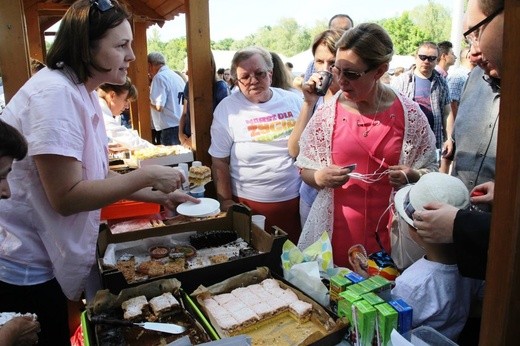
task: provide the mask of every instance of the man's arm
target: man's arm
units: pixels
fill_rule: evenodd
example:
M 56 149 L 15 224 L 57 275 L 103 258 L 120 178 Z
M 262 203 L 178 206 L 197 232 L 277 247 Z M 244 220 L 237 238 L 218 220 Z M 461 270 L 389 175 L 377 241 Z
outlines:
M 491 213 L 465 210 L 459 210 L 454 221 L 453 237 L 454 243 L 456 249 L 457 263 L 461 275 L 468 277 L 479 279 L 485 279 L 491 222 Z

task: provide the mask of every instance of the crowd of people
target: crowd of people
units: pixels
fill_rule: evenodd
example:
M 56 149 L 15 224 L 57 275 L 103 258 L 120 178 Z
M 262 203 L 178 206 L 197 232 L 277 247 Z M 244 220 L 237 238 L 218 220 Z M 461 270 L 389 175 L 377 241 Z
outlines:
M 315 36 L 312 46 L 313 57 L 299 91 L 293 88 L 288 64 L 262 47 L 246 47 L 235 52 L 229 69 L 212 66 L 214 75 L 210 155 L 217 196 L 224 211 L 237 202 L 249 206 L 254 214 L 266 215 L 266 229 L 276 226 L 288 233 L 288 239 L 303 250 L 327 232 L 332 244 L 334 265 L 351 268 L 349 249 L 361 245 L 368 253 L 387 252 L 403 274 L 396 279 L 392 294 L 409 302 L 414 309 L 414 326 L 429 325 L 461 344 L 467 343 L 464 327 L 474 303 L 482 300 L 493 199 L 502 58 L 503 0 L 469 0 L 465 21 L 467 49 L 460 54 L 461 69 L 453 70 L 456 59 L 451 42 L 422 42 L 417 48 L 413 67 L 388 77 L 394 46 L 386 30 L 376 23 L 355 24 L 347 14 L 332 17 L 328 29 Z M 0 310 L 37 314 L 38 322 L 21 317 L 0 329 L 0 344 L 15 344 L 17 337 L 44 345 L 68 345 L 67 299 L 74 300 L 100 287 L 94 263 L 100 208 L 123 198 L 159 203 L 172 210 L 179 203 L 198 200 L 179 190 L 185 178 L 175 167 L 149 166 L 121 175 L 108 170 L 107 130 L 121 125 L 119 117 L 138 96 L 126 72 L 134 58 L 129 11 L 117 1 L 99 2 L 76 0 L 66 12 L 44 66 L 12 97 L 0 117 L 0 266 Z M 164 55 L 155 51 L 148 55 L 152 120 L 159 144 L 192 146 L 188 86 L 181 76 L 168 68 Z

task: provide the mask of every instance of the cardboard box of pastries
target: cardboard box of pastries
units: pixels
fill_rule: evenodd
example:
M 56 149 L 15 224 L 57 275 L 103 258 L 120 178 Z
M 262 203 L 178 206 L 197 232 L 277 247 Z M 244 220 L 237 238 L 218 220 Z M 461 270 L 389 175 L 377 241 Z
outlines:
M 215 217 L 191 220 L 187 217 L 184 221 L 169 225 L 167 219 L 164 226 L 147 228 L 125 233 L 112 233 L 106 224 L 101 225 L 98 240 L 98 265 L 101 275 L 103 287 L 109 289 L 113 293 L 118 293 L 123 289 L 159 279 L 175 277 L 183 283 L 183 288 L 188 292 L 195 290 L 200 284 L 209 285 L 222 281 L 222 278 L 231 275 L 237 275 L 260 266 L 270 267 L 274 272 L 282 274 L 281 261 L 282 245 L 287 239 L 287 234 L 275 226 L 269 233 L 258 227 L 251 222 L 251 212 L 249 208 L 240 204 L 236 204 L 227 212 Z M 227 257 L 227 255 L 212 254 L 209 262 L 203 262 L 203 266 L 188 266 L 192 261 L 193 252 L 202 254 L 206 249 L 200 249 L 204 244 L 206 234 L 211 242 L 221 243 L 225 241 L 229 233 L 236 233 L 242 243 L 247 243 L 247 248 L 240 250 L 240 256 Z M 151 251 L 149 261 L 143 262 L 136 267 L 128 268 L 128 262 L 122 261 L 128 251 L 130 258 L 132 252 L 137 248 L 146 251 Z M 123 273 L 127 270 L 148 274 L 136 281 L 128 280 L 129 276 Z M 171 241 L 175 242 L 179 238 L 192 240 L 194 245 L 172 245 Z M 169 250 L 169 256 L 162 263 L 158 255 L 164 252 L 163 246 Z M 114 266 L 114 258 L 107 262 L 107 257 L 114 253 L 119 261 Z M 157 240 L 168 239 L 168 244 L 157 244 Z M 116 253 L 112 249 L 124 249 Z
M 266 267 L 259 267 L 253 270 L 234 276 L 225 276 L 221 282 L 208 286 L 199 286 L 191 295 L 206 319 L 208 319 L 220 338 L 242 335 L 247 335 L 252 338 L 252 345 L 336 345 L 340 343 L 347 330 L 347 323 L 302 292 Z
M 121 290 L 117 295 L 105 290 L 99 290 L 92 300 L 88 302 L 85 316 L 82 316 L 82 326 L 85 345 L 163 345 L 187 338 L 191 344 L 206 343 L 219 337 L 207 322 L 199 319 L 200 313 L 192 299 L 185 293 L 181 286 L 181 282 L 176 279 L 163 279 Z M 171 323 L 184 327 L 185 331 L 178 334 L 171 334 L 110 323 L 109 320 L 128 321 L 136 323 L 147 322 Z

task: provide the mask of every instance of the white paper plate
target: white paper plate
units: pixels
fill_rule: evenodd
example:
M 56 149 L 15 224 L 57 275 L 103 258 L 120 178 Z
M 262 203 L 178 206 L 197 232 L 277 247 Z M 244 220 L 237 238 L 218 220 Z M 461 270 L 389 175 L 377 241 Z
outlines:
M 217 200 L 209 198 L 200 198 L 201 202 L 197 204 L 192 202 L 186 202 L 179 205 L 176 210 L 179 214 L 192 217 L 205 217 L 214 215 L 220 212 L 220 204 Z

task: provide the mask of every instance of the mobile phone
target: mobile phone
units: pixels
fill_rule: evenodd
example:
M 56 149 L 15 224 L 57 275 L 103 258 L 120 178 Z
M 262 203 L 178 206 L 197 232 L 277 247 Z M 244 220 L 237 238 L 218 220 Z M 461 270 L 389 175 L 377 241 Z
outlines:
M 349 169 L 351 173 L 352 172 L 353 172 L 357 166 L 357 164 L 353 163 L 355 164 L 350 164 L 341 168 L 345 169 Z

